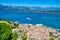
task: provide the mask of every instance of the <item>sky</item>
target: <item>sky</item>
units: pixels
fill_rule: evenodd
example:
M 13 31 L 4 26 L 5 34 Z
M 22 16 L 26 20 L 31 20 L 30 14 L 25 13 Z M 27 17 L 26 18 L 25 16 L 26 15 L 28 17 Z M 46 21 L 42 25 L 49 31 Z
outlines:
M 16 5 L 29 6 L 37 6 L 48 7 L 48 6 L 55 7 L 60 7 L 60 0 L 0 0 L 0 4 L 7 5 Z

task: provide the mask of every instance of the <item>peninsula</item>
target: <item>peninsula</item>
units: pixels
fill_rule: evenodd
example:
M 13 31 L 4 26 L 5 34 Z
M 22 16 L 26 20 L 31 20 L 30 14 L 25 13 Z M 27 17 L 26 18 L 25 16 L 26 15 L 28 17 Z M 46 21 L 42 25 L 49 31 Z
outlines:
M 51 28 L 48 27 L 43 25 L 44 24 L 34 24 L 36 25 L 30 24 L 19 24 L 18 22 L 14 22 L 9 20 L 1 20 L 0 18 L 0 40 L 9 40 L 7 39 L 12 40 L 60 40 L 60 30 L 58 30 Z

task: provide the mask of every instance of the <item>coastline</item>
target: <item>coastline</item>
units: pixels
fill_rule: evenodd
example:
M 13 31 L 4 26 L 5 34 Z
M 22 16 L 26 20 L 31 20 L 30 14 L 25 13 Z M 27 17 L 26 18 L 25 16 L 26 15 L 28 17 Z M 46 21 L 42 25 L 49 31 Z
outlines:
M 43 24 L 30 24 L 33 25 L 41 25 L 46 27 L 49 28 L 56 30 L 60 30 L 60 29 L 53 28 L 49 26 L 47 26 Z M 28 23 L 18 23 L 20 24 L 24 24 L 22 25 L 26 24 L 31 25 Z
M 42 24 L 34 24 L 36 25 L 30 24 L 19 24 L 18 28 L 16 30 L 20 29 L 25 31 L 22 32 L 26 33 L 27 37 L 28 35 L 27 39 L 32 38 L 30 37 L 37 39 L 35 40 L 39 39 L 40 40 L 40 37 L 41 35 L 41 40 L 44 40 L 44 38 L 47 40 L 49 40 L 50 39 L 49 32 L 52 32 L 55 37 L 58 33 L 60 33 L 60 32 L 56 31 L 56 29 L 51 28 L 47 27 Z M 58 40 L 55 38 L 54 38 L 54 40 Z M 57 33 L 57 34 L 56 35 L 56 33 Z M 44 35 L 44 36 L 43 37 L 43 35 Z M 46 36 L 46 37 L 45 38 L 45 36 Z M 37 37 L 39 38 L 36 38 Z M 47 37 L 48 37 L 48 38 L 47 39 Z M 40 36 L 39 36 L 39 35 L 40 35 Z
M 5 23 L 11 26 L 10 27 L 12 27 L 12 32 L 14 34 L 16 33 L 17 34 L 17 40 L 20 40 L 23 39 L 23 37 L 27 38 L 25 40 L 35 39 L 34 40 L 44 40 L 45 38 L 46 40 L 50 40 L 52 37 L 54 40 L 58 40 L 58 38 L 55 37 L 59 37 L 60 38 L 60 36 L 57 36 L 60 35 L 60 30 L 58 31 L 56 29 L 50 28 L 42 24 L 35 24 L 34 26 L 33 24 L 21 24 L 17 22 L 9 21 L 7 20 L 0 21 L 0 23 Z M 22 37 L 22 36 L 24 36 Z M 50 36 L 51 35 L 51 36 Z

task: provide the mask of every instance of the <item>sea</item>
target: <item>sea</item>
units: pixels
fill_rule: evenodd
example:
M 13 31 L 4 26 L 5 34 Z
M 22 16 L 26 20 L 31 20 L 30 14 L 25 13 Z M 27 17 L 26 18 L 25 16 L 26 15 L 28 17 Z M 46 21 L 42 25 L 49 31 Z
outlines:
M 54 13 L 46 13 L 38 12 L 40 13 L 36 12 L 22 12 L 14 11 L 4 10 L 0 10 L 0 18 L 8 20 L 11 20 L 15 22 L 18 21 L 18 23 L 25 24 L 25 23 L 28 24 L 42 24 L 48 27 L 50 27 L 56 29 L 60 29 L 60 14 Z

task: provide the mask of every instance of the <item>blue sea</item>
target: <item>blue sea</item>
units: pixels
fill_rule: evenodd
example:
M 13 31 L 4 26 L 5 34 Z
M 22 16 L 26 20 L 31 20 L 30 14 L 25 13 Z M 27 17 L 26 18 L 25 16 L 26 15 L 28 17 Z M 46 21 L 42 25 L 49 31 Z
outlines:
M 36 13 L 32 12 L 23 12 L 11 11 L 4 10 L 0 10 L 0 18 L 10 20 L 14 21 L 18 21 L 20 23 L 25 24 L 23 23 L 34 24 L 42 24 L 48 27 L 55 28 L 56 29 L 60 29 L 60 14 L 48 13 L 40 13 L 34 12 Z

